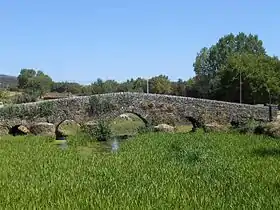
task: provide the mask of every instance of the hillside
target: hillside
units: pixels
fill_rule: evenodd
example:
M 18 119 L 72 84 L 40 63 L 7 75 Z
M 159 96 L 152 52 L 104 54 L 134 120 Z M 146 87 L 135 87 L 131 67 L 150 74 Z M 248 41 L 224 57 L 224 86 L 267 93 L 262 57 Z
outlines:
M 0 74 L 0 88 L 11 87 L 17 86 L 17 78 L 16 76 L 12 76 Z

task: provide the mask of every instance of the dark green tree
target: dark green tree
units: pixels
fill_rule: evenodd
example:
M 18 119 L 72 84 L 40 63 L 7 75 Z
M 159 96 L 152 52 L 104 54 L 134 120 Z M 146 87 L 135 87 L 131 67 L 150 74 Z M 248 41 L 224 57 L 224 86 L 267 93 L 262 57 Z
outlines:
M 50 92 L 53 82 L 51 78 L 47 75 L 45 74 L 41 71 L 37 71 L 36 75 L 33 77 L 29 78 L 29 79 L 25 87 L 26 92 L 31 93 L 29 94 L 34 94 L 40 97 L 44 95 L 45 93 Z
M 37 71 L 33 69 L 22 69 L 18 77 L 18 87 L 24 90 L 26 93 L 38 96 L 42 96 L 45 93 L 50 91 L 53 82 L 51 78 L 48 75 L 44 74 L 41 70 Z
M 18 87 L 21 89 L 25 89 L 28 83 L 29 79 L 35 77 L 36 75 L 36 71 L 33 69 L 21 69 L 20 73 L 17 79 L 18 79 Z
M 151 93 L 164 94 L 170 94 L 172 91 L 172 87 L 171 82 L 168 77 L 169 76 L 162 75 L 158 75 L 160 76 L 153 77 L 149 80 L 149 84 L 150 90 Z
M 217 43 L 211 46 L 209 49 L 204 47 L 198 54 L 194 63 L 194 70 L 196 75 L 198 86 L 201 90 L 199 91 L 202 96 L 206 98 L 210 98 L 214 99 L 223 100 L 220 94 L 221 90 L 219 90 L 224 88 L 221 84 L 220 72 L 223 66 L 227 65 L 228 58 L 234 54 L 240 54 L 244 53 L 258 55 L 266 55 L 265 49 L 261 40 L 259 40 L 257 35 L 251 35 L 253 34 L 246 35 L 245 33 L 241 33 L 234 35 L 231 33 L 219 39 Z
M 241 54 L 234 54 L 228 58 L 227 63 L 223 66 L 219 72 L 219 76 L 221 80 L 221 87 L 217 93 L 222 98 L 229 101 L 239 102 L 240 95 L 242 102 L 254 104 L 259 103 L 268 103 L 271 99 L 273 102 L 277 102 L 280 89 L 280 62 L 277 58 L 263 55 L 243 53 Z M 241 80 L 241 95 L 240 92 L 240 78 Z

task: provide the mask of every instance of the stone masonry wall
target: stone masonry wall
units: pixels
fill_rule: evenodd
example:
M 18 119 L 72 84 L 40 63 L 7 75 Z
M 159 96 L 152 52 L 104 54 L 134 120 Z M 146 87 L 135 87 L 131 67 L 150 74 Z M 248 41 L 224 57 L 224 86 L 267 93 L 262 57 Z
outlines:
M 168 123 L 173 124 L 186 122 L 188 117 L 196 120 L 208 123 L 214 122 L 223 123 L 228 123 L 233 121 L 238 122 L 246 121 L 252 119 L 259 121 L 269 121 L 269 107 L 265 106 L 257 106 L 201 99 L 154 94 L 136 93 L 127 93 L 113 93 L 96 95 L 90 96 L 74 97 L 63 99 L 59 99 L 30 103 L 8 106 L 0 108 L 0 126 L 4 126 L 11 127 L 17 125 L 24 125 L 28 126 L 38 122 L 47 122 L 57 124 L 64 120 L 74 120 L 79 123 L 99 119 L 112 119 L 123 113 L 130 112 L 134 113 L 143 119 L 146 123 Z M 272 118 L 276 120 L 277 114 L 277 108 L 272 108 Z

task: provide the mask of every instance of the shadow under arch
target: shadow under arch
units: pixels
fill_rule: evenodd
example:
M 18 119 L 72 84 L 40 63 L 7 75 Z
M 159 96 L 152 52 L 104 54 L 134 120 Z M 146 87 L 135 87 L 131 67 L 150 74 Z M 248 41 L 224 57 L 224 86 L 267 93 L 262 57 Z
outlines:
M 21 130 L 18 128 L 23 125 L 19 124 L 17 125 L 15 125 L 9 128 L 9 134 L 14 136 L 25 135 L 27 134 L 25 133 Z
M 199 128 L 204 128 L 203 124 L 193 117 L 189 116 L 186 117 L 186 118 L 190 123 L 191 121 L 192 126 L 193 126 L 191 131 L 194 132 Z

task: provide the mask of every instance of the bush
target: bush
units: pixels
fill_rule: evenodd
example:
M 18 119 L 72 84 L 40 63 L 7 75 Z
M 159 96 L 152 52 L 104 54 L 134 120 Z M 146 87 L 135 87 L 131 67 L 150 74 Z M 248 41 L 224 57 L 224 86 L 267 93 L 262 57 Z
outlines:
M 248 133 L 253 134 L 257 132 L 258 133 L 262 131 L 260 131 L 261 129 L 261 123 L 254 120 L 250 120 L 248 121 L 234 126 L 234 127 L 232 128 L 240 133 L 244 134 Z
M 10 98 L 9 97 L 9 93 L 8 92 L 4 90 L 0 90 L 0 102 L 7 103 L 8 103 Z
M 149 133 L 150 132 L 154 132 L 154 127 L 151 125 L 146 125 L 138 127 L 137 132 L 140 134 Z
M 105 141 L 111 138 L 112 133 L 110 128 L 109 123 L 106 122 L 102 120 L 98 122 L 96 126 L 96 129 L 94 130 L 94 134 L 97 140 L 100 141 Z
M 111 129 L 109 125 L 110 124 L 103 120 L 99 120 L 94 126 L 89 126 L 83 125 L 81 126 L 81 130 L 88 135 L 91 139 L 92 140 L 105 141 L 111 138 L 112 134 Z
M 25 93 L 22 94 L 14 96 L 13 100 L 12 100 L 14 104 L 19 104 L 23 103 L 36 102 L 37 100 L 37 96 L 33 94 L 33 95 Z

